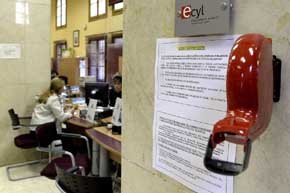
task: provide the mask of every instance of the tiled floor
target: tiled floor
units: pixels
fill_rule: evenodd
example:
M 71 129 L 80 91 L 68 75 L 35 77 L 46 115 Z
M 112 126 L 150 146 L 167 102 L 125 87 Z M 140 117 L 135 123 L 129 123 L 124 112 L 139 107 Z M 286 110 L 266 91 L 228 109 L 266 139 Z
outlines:
M 6 167 L 0 167 L 0 193 L 60 193 L 58 189 L 56 188 L 54 180 L 50 180 L 44 177 L 39 177 L 13 182 L 9 181 L 6 174 Z M 34 166 L 35 167 L 29 167 L 13 169 L 11 173 L 15 176 L 22 176 L 29 173 L 26 172 L 28 171 L 33 172 L 31 171 L 37 172 L 38 168 Z

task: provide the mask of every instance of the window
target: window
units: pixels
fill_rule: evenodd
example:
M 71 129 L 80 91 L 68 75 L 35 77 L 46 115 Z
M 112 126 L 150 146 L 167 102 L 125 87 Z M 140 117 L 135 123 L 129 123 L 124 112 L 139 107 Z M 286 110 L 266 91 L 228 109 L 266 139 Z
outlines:
M 59 41 L 55 42 L 55 57 L 58 59 L 62 58 L 62 51 L 66 49 L 67 49 L 67 45 L 66 41 Z
M 117 3 L 113 4 L 113 11 L 121 11 L 123 9 L 124 3 L 122 2 Z
M 103 38 L 94 39 L 90 39 L 89 41 L 88 48 L 88 74 L 92 76 L 96 76 L 96 80 L 99 81 L 105 81 L 106 76 L 105 78 L 106 56 L 106 41 L 105 37 L 101 37 Z
M 92 19 L 96 18 L 100 16 L 106 15 L 107 10 L 106 5 L 107 7 L 106 0 L 90 0 L 90 4 L 88 5 L 90 5 L 89 10 L 90 19 Z
M 117 35 L 119 36 L 113 36 L 112 39 L 112 43 L 123 44 L 123 39 L 122 35 Z
M 109 0 L 109 5 L 111 6 L 112 4 L 113 13 L 117 13 L 116 12 L 118 13 L 121 12 L 124 6 L 123 0 Z
M 115 73 L 123 71 L 122 70 L 122 58 L 123 42 L 122 33 L 118 32 L 114 32 L 112 35 L 112 39 L 111 44 L 108 44 L 107 47 L 107 52 L 106 71 L 106 79 L 108 82 L 112 82 L 112 78 Z
M 60 64 L 60 63 L 62 56 L 62 51 L 66 49 L 67 49 L 67 44 L 65 40 L 62 40 L 54 42 L 55 46 L 55 59 L 53 60 L 53 64 L 52 69 L 56 71 L 57 71 L 58 67 Z
M 56 13 L 56 27 L 58 28 L 67 26 L 66 25 L 66 0 L 57 0 Z

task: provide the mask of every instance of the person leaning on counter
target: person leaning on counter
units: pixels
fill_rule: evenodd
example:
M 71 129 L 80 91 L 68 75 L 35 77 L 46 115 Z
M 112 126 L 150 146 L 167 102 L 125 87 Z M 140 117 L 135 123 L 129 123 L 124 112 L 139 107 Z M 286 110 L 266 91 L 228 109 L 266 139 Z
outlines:
M 122 76 L 118 73 L 113 76 L 113 86 L 111 90 L 110 88 L 109 95 L 109 105 L 111 106 L 115 106 L 116 98 L 122 98 Z
M 73 110 L 66 112 L 64 112 L 63 107 L 60 101 L 61 101 L 59 96 L 62 92 L 64 87 L 64 81 L 58 78 L 55 78 L 51 80 L 51 81 L 49 89 L 39 96 L 38 103 L 35 107 L 32 114 L 31 124 L 36 125 L 57 121 L 59 123 L 60 123 L 72 117 L 73 113 Z M 35 132 L 36 127 L 30 129 Z M 56 124 L 59 129 L 61 127 L 58 127 L 61 124 Z

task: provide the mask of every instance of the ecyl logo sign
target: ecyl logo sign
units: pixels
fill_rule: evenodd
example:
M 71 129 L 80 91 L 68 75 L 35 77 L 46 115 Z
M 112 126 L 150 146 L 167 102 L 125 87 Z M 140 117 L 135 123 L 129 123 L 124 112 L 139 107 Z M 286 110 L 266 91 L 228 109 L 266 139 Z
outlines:
M 191 5 L 186 5 L 188 6 L 183 6 L 181 7 L 180 16 L 183 19 L 187 19 L 192 18 L 199 19 L 200 17 L 205 15 L 204 8 L 203 4 L 200 8 L 192 8 Z

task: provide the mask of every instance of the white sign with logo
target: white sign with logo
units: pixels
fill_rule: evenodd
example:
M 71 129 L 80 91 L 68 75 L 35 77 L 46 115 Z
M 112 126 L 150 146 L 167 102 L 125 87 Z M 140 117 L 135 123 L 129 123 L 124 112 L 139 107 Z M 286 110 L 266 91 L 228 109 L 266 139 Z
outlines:
M 121 98 L 117 98 L 115 104 L 112 117 L 112 124 L 115 126 L 121 126 L 122 124 L 122 100 Z
M 92 99 L 89 100 L 88 110 L 86 118 L 88 121 L 93 122 L 95 121 L 95 116 L 97 112 L 97 108 L 98 100 Z
M 218 34 L 225 34 L 229 32 L 230 26 L 230 18 L 231 0 L 176 0 L 176 11 L 175 28 L 176 36 L 188 36 L 197 35 Z

